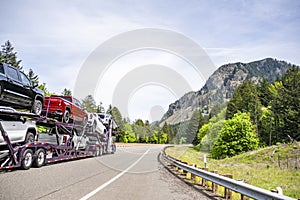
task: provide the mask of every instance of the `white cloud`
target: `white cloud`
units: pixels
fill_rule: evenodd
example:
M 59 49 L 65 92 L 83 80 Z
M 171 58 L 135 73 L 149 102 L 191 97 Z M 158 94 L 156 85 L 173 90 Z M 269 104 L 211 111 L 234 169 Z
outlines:
M 112 103 L 115 90 L 118 85 L 120 80 L 132 73 L 140 67 L 152 64 L 157 64 L 162 67 L 166 67 L 180 75 L 189 85 L 189 89 L 183 91 L 177 96 L 171 92 L 177 91 L 181 91 L 182 86 L 178 85 L 174 87 L 174 85 L 159 85 L 159 82 L 148 83 L 146 86 L 140 85 L 136 85 L 136 90 L 132 92 L 131 99 L 123 99 L 131 109 L 130 108 L 131 113 L 128 113 L 131 119 L 137 119 L 142 117 L 137 116 L 142 114 L 145 119 L 149 119 L 149 114 L 152 107 L 158 105 L 167 111 L 169 103 L 174 101 L 179 98 L 184 94 L 192 90 L 196 91 L 204 85 L 205 81 L 191 65 L 174 55 L 160 50 L 141 50 L 125 55 L 114 62 L 105 73 L 103 77 L 99 77 L 99 82 L 94 96 L 97 102 L 101 101 L 105 107 Z M 136 110 L 132 109 L 132 105 L 137 105 Z M 148 75 L 152 77 L 152 74 Z M 172 74 L 168 75 L 172 77 Z

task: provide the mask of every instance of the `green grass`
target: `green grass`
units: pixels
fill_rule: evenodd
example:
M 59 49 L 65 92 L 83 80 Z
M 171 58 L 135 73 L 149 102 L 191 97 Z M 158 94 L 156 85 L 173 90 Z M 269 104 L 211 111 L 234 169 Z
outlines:
M 198 167 L 204 167 L 203 158 L 205 153 L 207 156 L 207 167 L 210 170 L 217 170 L 219 174 L 232 174 L 234 179 L 241 179 L 252 185 L 269 190 L 275 189 L 279 186 L 282 188 L 284 195 L 296 198 L 300 198 L 300 169 L 295 170 L 296 157 L 298 157 L 299 165 L 300 168 L 300 145 L 298 144 L 288 145 L 284 144 L 277 146 L 273 146 L 246 153 L 233 157 L 220 160 L 216 160 L 209 158 L 208 153 L 196 151 L 193 147 L 180 146 L 172 147 L 166 149 L 167 154 L 190 164 L 197 164 Z M 278 157 L 280 161 L 280 166 L 279 168 Z

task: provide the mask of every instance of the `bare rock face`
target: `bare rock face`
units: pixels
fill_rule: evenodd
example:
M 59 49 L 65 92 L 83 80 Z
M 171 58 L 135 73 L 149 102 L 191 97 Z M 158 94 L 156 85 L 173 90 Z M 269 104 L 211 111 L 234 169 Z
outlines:
M 210 76 L 206 83 L 199 91 L 193 92 L 193 91 L 186 94 L 178 100 L 169 105 L 168 111 L 164 115 L 161 120 L 161 124 L 165 122 L 169 124 L 174 124 L 188 120 L 191 118 L 193 111 L 201 109 L 204 114 L 208 114 L 211 107 L 212 107 L 218 103 L 221 104 L 229 101 L 232 96 L 234 91 L 242 82 L 246 80 L 250 80 L 255 83 L 259 83 L 263 78 L 267 78 L 270 81 L 274 81 L 278 78 L 289 69 L 292 65 L 284 61 L 279 61 L 275 59 L 269 58 L 261 60 L 248 63 L 240 63 L 227 64 L 220 67 Z

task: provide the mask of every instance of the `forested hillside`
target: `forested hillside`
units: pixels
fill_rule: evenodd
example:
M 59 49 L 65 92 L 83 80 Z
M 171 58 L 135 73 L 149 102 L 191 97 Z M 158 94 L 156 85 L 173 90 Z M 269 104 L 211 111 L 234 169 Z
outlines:
M 214 72 L 209 78 L 204 86 L 198 91 L 188 93 L 175 102 L 169 105 L 169 109 L 162 118 L 161 123 L 167 122 L 169 124 L 176 124 L 190 119 L 195 110 L 202 110 L 204 114 L 209 114 L 213 107 L 227 102 L 231 99 L 236 88 L 243 82 L 247 80 L 257 84 L 264 78 L 271 82 L 277 79 L 290 68 L 293 66 L 287 62 L 269 58 L 261 60 L 248 63 L 235 63 L 223 65 Z
M 239 154 L 251 150 L 256 149 L 260 146 L 265 146 L 280 143 L 292 143 L 300 140 L 300 69 L 296 66 L 292 66 L 281 78 L 271 83 L 265 78 L 259 85 L 249 81 L 243 82 L 235 91 L 232 98 L 224 109 L 218 114 L 210 118 L 207 123 L 200 128 L 197 138 L 197 148 L 210 152 L 214 158 L 222 158 Z

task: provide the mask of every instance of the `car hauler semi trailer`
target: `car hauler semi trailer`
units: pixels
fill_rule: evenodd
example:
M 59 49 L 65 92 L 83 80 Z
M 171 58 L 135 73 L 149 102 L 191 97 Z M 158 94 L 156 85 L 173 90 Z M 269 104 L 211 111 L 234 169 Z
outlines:
M 113 153 L 117 150 L 113 142 L 112 137 L 113 131 L 111 130 L 111 126 L 107 126 L 106 134 L 101 136 L 95 133 L 85 131 L 86 127 L 73 124 L 69 124 L 55 121 L 35 114 L 5 110 L 0 110 L 0 115 L 9 116 L 20 116 L 24 117 L 24 121 L 29 120 L 35 121 L 36 125 L 47 127 L 50 135 L 54 135 L 56 139 L 56 143 L 43 142 L 39 141 L 39 134 L 37 133 L 34 141 L 26 144 L 12 144 L 9 134 L 2 124 L 4 121 L 0 119 L 0 129 L 1 133 L 0 138 L 2 137 L 6 144 L 5 149 L 1 148 L 0 155 L 0 170 L 18 168 L 29 169 L 31 166 L 40 167 L 46 164 L 57 162 L 102 155 L 104 153 Z M 89 144 L 85 149 L 79 149 L 81 138 L 79 138 L 79 142 L 75 145 L 73 141 L 75 131 L 81 132 L 80 137 L 94 137 L 94 142 Z

